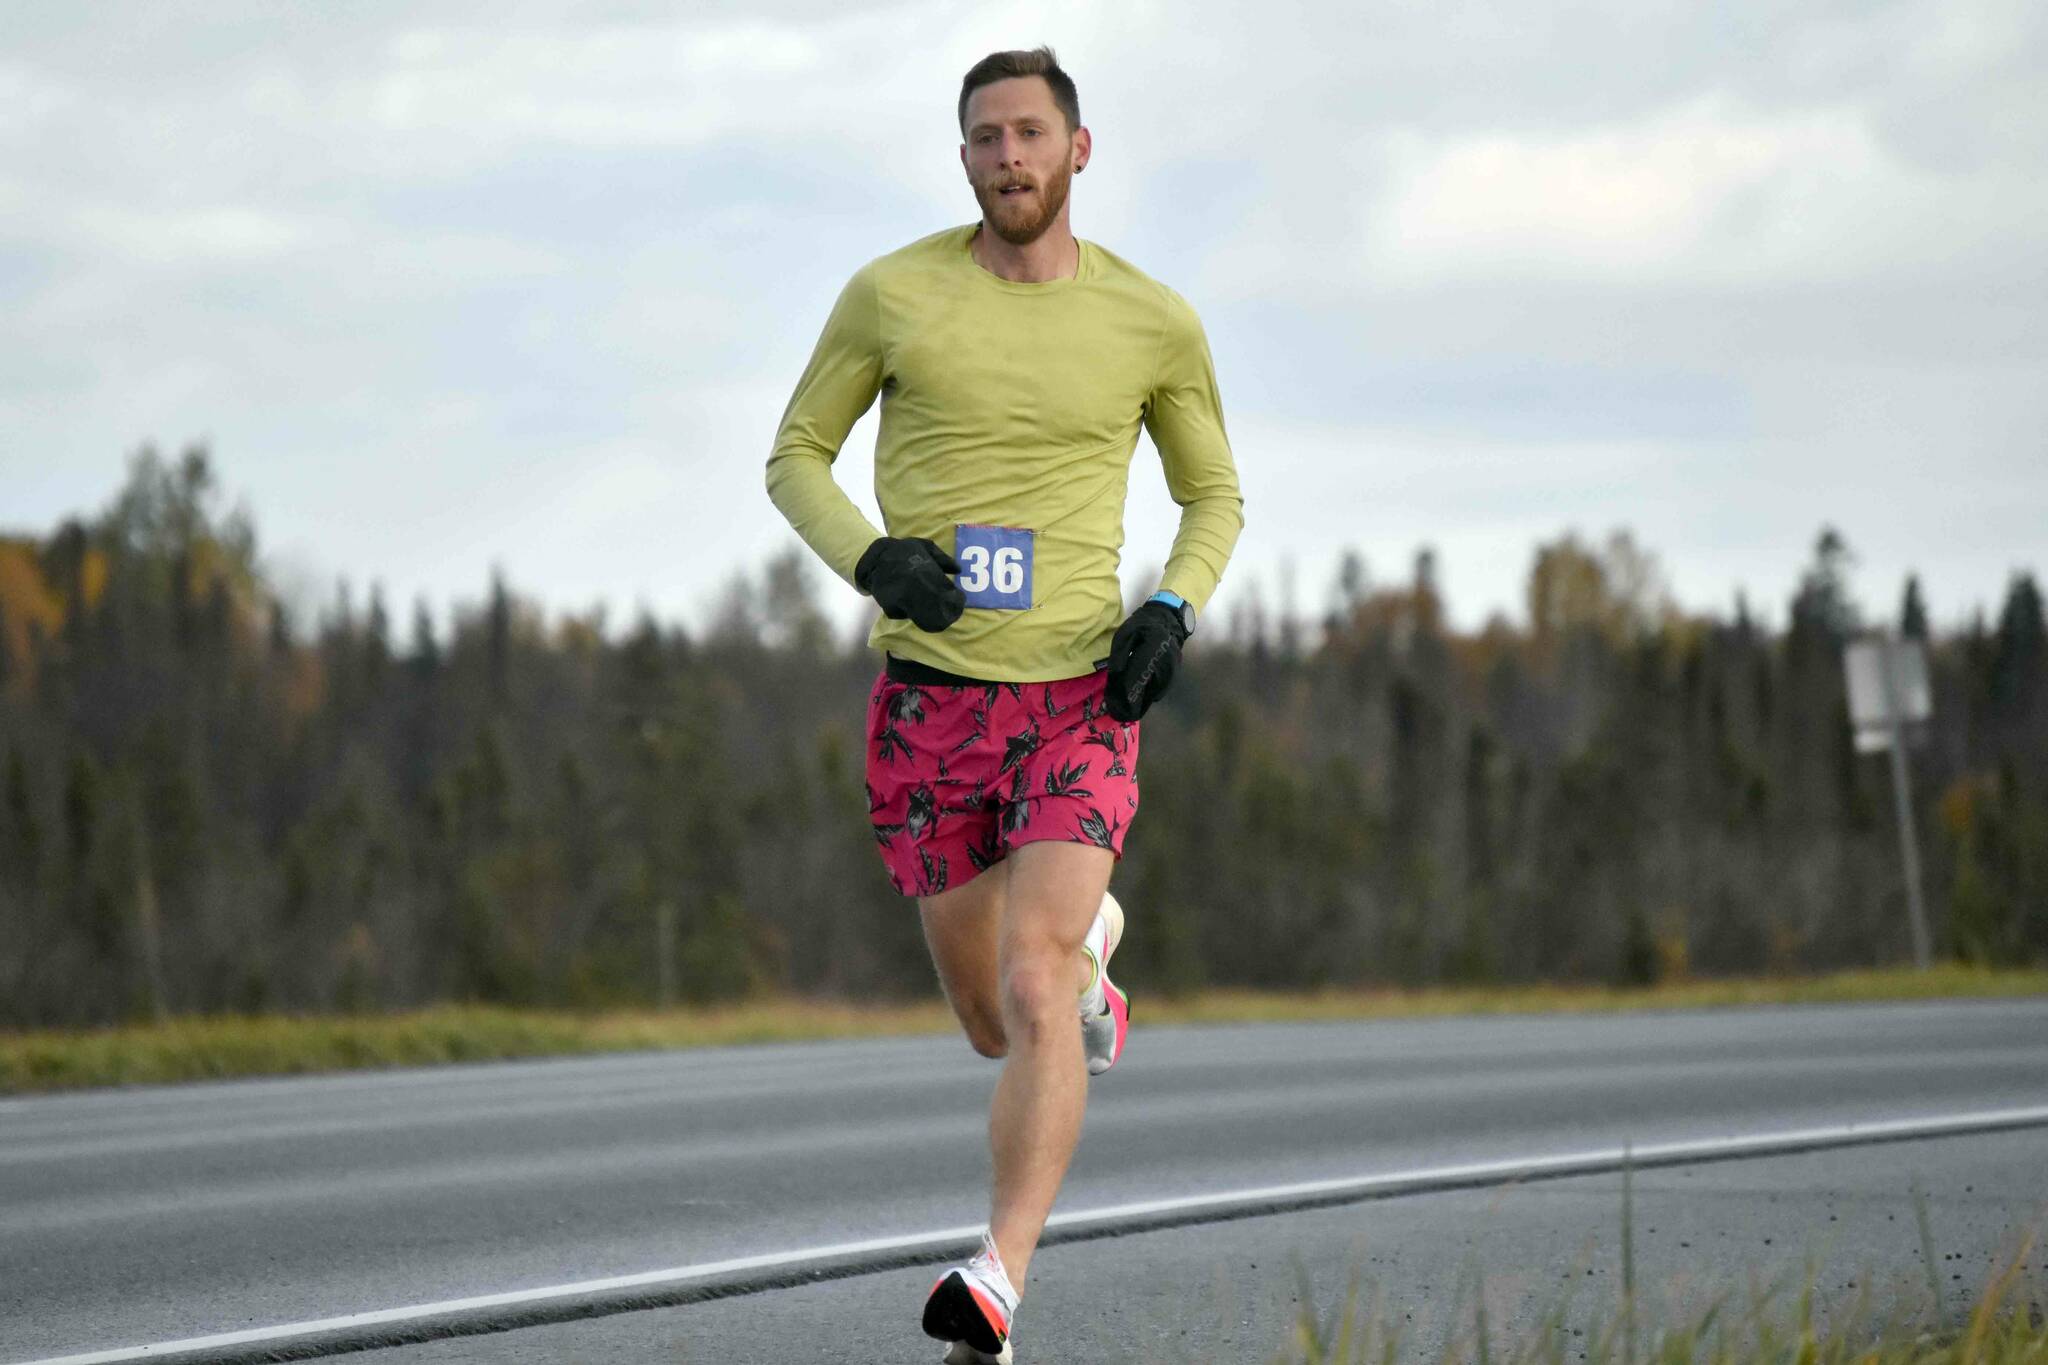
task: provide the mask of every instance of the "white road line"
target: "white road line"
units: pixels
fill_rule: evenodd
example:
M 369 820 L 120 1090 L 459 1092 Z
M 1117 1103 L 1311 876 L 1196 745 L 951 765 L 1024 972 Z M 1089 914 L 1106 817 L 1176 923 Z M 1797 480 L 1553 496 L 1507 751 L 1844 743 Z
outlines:
M 1203 1216 L 1427 1190 L 1611 1171 L 1629 1163 L 1645 1167 L 1791 1153 L 1806 1150 L 2048 1125 L 2048 1105 L 1738 1135 L 1431 1167 L 1147 1201 L 1055 1214 L 1047 1221 L 1048 1235 L 1162 1220 L 1197 1223 Z M 983 1228 L 974 1224 L 881 1238 L 748 1256 L 639 1273 L 29 1361 L 19 1365 L 100 1365 L 282 1343 L 301 1338 L 662 1286 L 679 1286 L 752 1272 L 972 1244 Z
M 979 1236 L 981 1224 L 970 1226 L 695 1264 L 690 1266 L 346 1315 L 309 1321 L 38 1360 L 23 1365 L 96 1365 L 274 1342 L 358 1328 L 388 1325 L 485 1309 L 508 1307 L 758 1270 L 772 1269 L 821 1260 L 883 1253 L 954 1241 L 969 1242 Z
M 1429 1188 L 1613 1170 L 1628 1162 L 1643 1167 L 1797 1152 L 1806 1149 L 1968 1133 L 2048 1123 L 2048 1105 L 2025 1108 L 1791 1130 L 1426 1168 L 1370 1176 L 1346 1177 L 1183 1198 L 1144 1201 L 1050 1217 L 1048 1227 L 1113 1223 L 1195 1211 L 1210 1206 L 1292 1204 L 1328 1197 L 1393 1192 L 1412 1187 Z

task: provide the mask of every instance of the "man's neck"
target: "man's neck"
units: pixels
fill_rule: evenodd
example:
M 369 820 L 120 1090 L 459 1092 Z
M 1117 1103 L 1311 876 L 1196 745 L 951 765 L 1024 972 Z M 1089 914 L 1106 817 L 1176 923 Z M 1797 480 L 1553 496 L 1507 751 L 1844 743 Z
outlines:
M 1078 273 L 1079 247 L 1063 213 L 1058 220 L 1032 242 L 1021 246 L 1010 243 L 989 229 L 985 220 L 978 228 L 969 248 L 977 264 L 1003 280 L 1022 283 L 1042 283 L 1074 277 Z

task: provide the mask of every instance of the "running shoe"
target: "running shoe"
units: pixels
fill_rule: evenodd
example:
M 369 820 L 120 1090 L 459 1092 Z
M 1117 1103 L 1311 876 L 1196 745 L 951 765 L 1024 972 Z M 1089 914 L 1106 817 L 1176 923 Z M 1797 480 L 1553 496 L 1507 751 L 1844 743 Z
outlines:
M 1125 1045 L 1129 1026 L 1129 1002 L 1127 994 L 1108 979 L 1105 972 L 1103 983 L 1105 1000 L 1102 1012 L 1082 1020 L 1084 1048 L 1089 1074 L 1093 1076 L 1101 1075 L 1115 1065 Z
M 1115 985 L 1107 973 L 1108 961 L 1119 943 L 1124 927 L 1124 912 L 1113 896 L 1105 892 L 1100 912 L 1108 930 L 1101 966 L 1103 1005 L 1099 1012 L 1084 1015 L 1082 1021 L 1084 1053 L 1090 1075 L 1100 1075 L 1110 1069 L 1120 1057 L 1128 1034 L 1130 1008 L 1128 994 Z
M 984 1232 L 982 1249 L 965 1265 L 951 1268 L 935 1283 L 923 1311 L 922 1328 L 930 1337 L 955 1344 L 945 1358 L 947 1365 L 1009 1365 L 1012 1355 L 1008 1341 L 1011 1319 L 1019 1299 L 1004 1272 L 991 1238 Z

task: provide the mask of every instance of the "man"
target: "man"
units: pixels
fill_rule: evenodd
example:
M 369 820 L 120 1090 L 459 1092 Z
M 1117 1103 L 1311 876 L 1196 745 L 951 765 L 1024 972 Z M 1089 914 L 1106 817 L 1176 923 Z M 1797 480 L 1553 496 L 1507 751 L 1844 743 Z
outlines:
M 1167 688 L 1198 611 L 1212 595 L 1242 527 L 1241 498 L 1203 329 L 1181 297 L 1070 230 L 1069 186 L 1092 154 L 1073 83 L 1048 48 L 991 54 L 966 73 L 960 94 L 961 160 L 981 210 L 980 222 L 927 237 L 861 268 L 842 292 L 784 415 L 766 471 L 767 492 L 811 549 L 883 610 L 869 639 L 886 657 L 868 703 L 867 796 L 877 843 L 896 890 L 915 896 L 941 986 L 976 1051 L 1004 1061 L 991 1107 L 992 1214 L 980 1254 L 939 1279 L 922 1321 L 955 1362 L 1010 1360 L 1009 1328 L 1033 1253 L 1079 1135 L 1088 1076 L 1109 1070 L 1125 1043 L 1129 1000 L 1105 975 L 1124 923 L 1107 883 L 1136 809 L 1139 717 Z M 1154 436 L 1181 519 L 1158 593 L 1123 621 L 1117 570 L 1129 466 L 1141 424 Z M 876 532 L 829 472 L 849 428 L 882 396 L 874 482 L 888 534 Z

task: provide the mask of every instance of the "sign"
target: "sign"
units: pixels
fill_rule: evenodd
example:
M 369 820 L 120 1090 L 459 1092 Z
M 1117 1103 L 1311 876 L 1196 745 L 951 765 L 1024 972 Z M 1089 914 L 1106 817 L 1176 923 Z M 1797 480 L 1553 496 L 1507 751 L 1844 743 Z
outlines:
M 1004 610 L 1027 610 L 1032 606 L 1034 533 L 1031 529 L 960 523 L 956 529 L 955 556 L 962 568 L 957 582 L 965 594 L 967 607 Z
M 1891 746 L 1893 735 L 1901 729 L 1923 723 L 1931 717 L 1931 691 L 1925 650 L 1921 641 L 1871 637 L 1849 643 L 1845 656 L 1845 669 L 1857 750 L 1866 753 L 1881 751 Z
M 1909 920 L 1916 965 L 1925 971 L 1931 963 L 1931 950 L 1912 813 L 1909 766 L 1906 751 L 1913 738 L 1910 728 L 1930 719 L 1932 708 L 1927 663 L 1923 643 L 1913 639 L 1899 640 L 1876 634 L 1850 643 L 1843 658 L 1858 752 L 1890 751 Z

